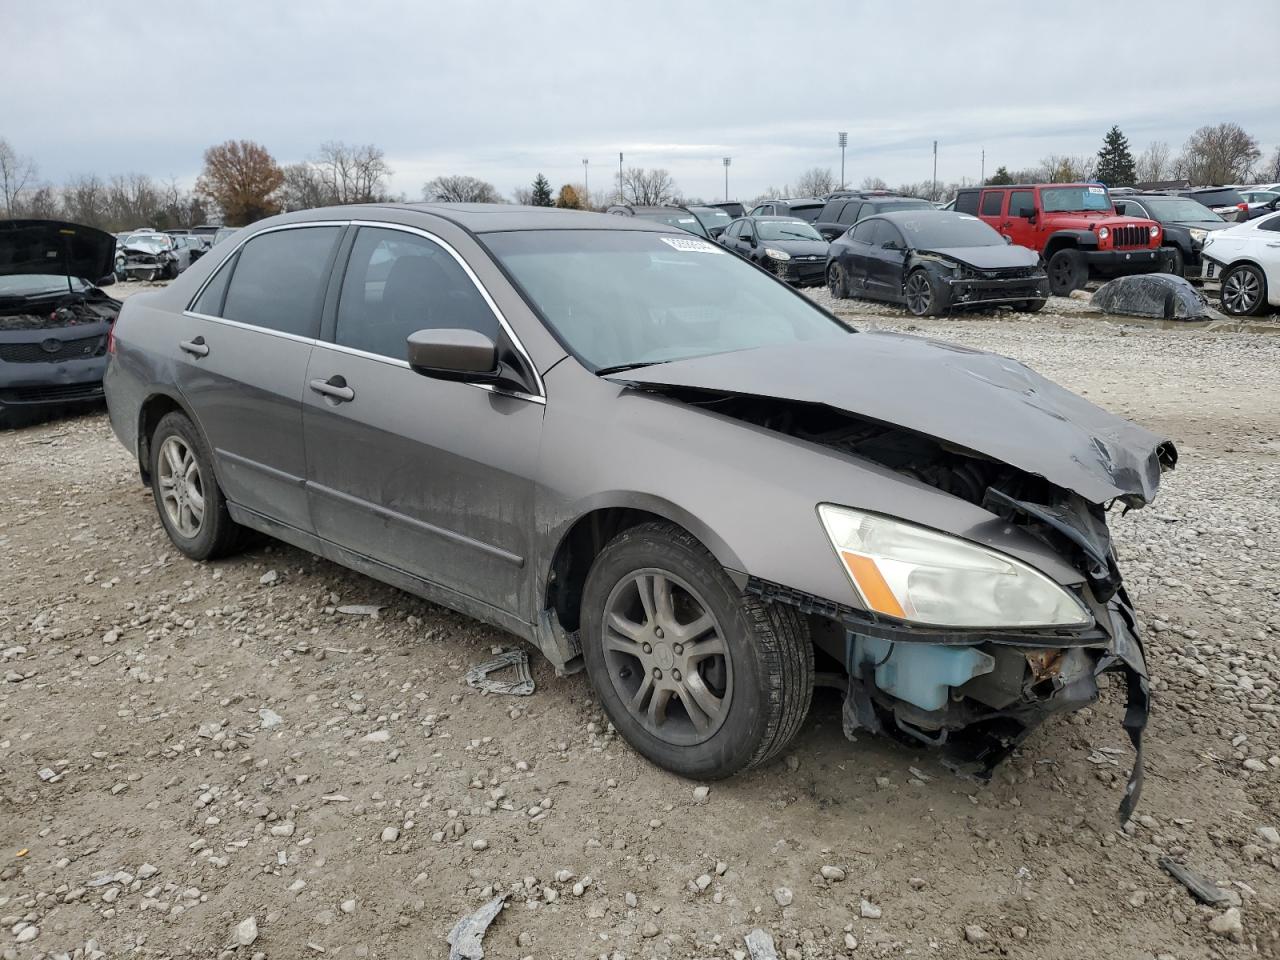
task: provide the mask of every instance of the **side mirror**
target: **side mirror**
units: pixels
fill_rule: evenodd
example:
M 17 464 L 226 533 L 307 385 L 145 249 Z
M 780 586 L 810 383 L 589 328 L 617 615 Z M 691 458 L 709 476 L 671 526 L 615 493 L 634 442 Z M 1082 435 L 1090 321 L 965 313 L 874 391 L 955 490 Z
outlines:
M 750 234 L 745 238 L 751 247 L 757 246 L 757 240 L 754 234 Z
M 890 240 L 883 243 L 881 248 L 892 251 L 902 251 L 905 249 L 896 241 Z
M 488 337 L 476 331 L 465 329 L 424 329 L 411 334 L 407 339 L 407 359 L 410 367 L 419 373 L 441 379 L 460 380 L 476 380 L 494 376 L 498 373 L 497 350 L 495 343 Z

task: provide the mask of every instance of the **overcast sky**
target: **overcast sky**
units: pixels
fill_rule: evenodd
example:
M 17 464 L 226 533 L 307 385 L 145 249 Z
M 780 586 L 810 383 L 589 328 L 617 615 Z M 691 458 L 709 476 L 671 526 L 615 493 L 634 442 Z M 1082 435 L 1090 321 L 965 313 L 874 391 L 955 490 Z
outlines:
M 1280 142 L 1280 6 L 1275 0 L 1118 2 L 1103 5 L 919 0 L 912 2 L 697 2 L 693 0 L 395 3 L 372 0 L 288 2 L 178 0 L 174 3 L 5 2 L 5 49 L 0 61 L 0 136 L 37 161 L 44 179 L 57 183 L 74 174 L 138 171 L 191 183 L 207 146 L 235 137 L 261 141 L 282 164 L 306 158 L 326 139 L 380 145 L 394 170 L 392 188 L 418 200 L 423 182 L 438 174 L 467 173 L 492 181 L 507 196 L 541 170 L 554 185 L 582 179 L 582 158 L 589 158 L 592 190 L 616 175 L 620 149 L 628 166 L 666 167 L 688 196 L 723 197 L 723 156 L 732 156 L 729 193 L 747 199 L 818 164 L 839 171 L 838 130 L 849 131 L 846 180 L 878 175 L 894 185 L 931 176 L 931 143 L 938 139 L 938 180 L 977 179 L 984 147 L 987 169 L 1030 166 L 1049 153 L 1095 153 L 1109 125 L 1119 123 L 1137 153 L 1151 140 L 1166 140 L 1176 149 L 1197 126 L 1232 119 L 1254 134 L 1268 153 Z

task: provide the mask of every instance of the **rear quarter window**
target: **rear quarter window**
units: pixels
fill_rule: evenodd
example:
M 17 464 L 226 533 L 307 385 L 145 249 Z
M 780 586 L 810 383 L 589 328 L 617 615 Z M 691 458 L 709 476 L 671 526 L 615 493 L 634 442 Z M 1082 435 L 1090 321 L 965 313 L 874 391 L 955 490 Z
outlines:
M 958 194 L 954 202 L 954 210 L 958 212 L 977 215 L 979 206 L 979 195 L 977 191 L 971 191 Z

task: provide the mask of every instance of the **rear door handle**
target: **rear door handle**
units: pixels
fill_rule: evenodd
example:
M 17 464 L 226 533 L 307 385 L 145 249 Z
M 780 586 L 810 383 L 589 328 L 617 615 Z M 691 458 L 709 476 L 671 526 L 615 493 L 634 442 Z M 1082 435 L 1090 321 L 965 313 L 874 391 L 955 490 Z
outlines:
M 312 379 L 309 384 L 312 390 L 337 402 L 347 402 L 353 400 L 355 396 L 354 390 L 347 385 L 344 377 L 340 375 L 334 375 L 327 380 L 319 379 Z
M 209 354 L 210 348 L 206 345 L 202 336 L 197 336 L 192 340 L 179 342 L 179 347 L 185 352 L 196 357 L 203 357 Z

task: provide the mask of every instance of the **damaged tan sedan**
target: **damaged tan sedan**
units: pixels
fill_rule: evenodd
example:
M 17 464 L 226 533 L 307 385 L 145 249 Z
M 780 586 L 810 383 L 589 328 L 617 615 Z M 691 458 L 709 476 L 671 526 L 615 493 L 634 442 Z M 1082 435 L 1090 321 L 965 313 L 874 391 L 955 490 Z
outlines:
M 632 746 L 660 766 L 693 778 L 723 777 L 774 758 L 800 730 L 818 682 L 844 690 L 844 726 L 941 748 L 958 767 L 983 777 L 1048 716 L 1094 702 L 1102 675 L 1115 672 L 1128 683 L 1124 724 L 1139 753 L 1121 815 L 1137 802 L 1148 699 L 1146 664 L 1105 521 L 1109 506 L 1144 506 L 1177 456 L 1171 444 L 1001 357 L 914 337 L 855 331 L 769 275 L 706 241 L 642 219 L 507 206 L 393 204 L 313 210 L 262 221 L 212 251 L 165 290 L 129 298 L 117 323 L 105 386 L 113 427 L 153 489 L 160 518 L 178 549 L 198 560 L 229 554 L 255 529 L 501 627 L 536 645 L 560 672 L 585 669 L 611 720 Z

